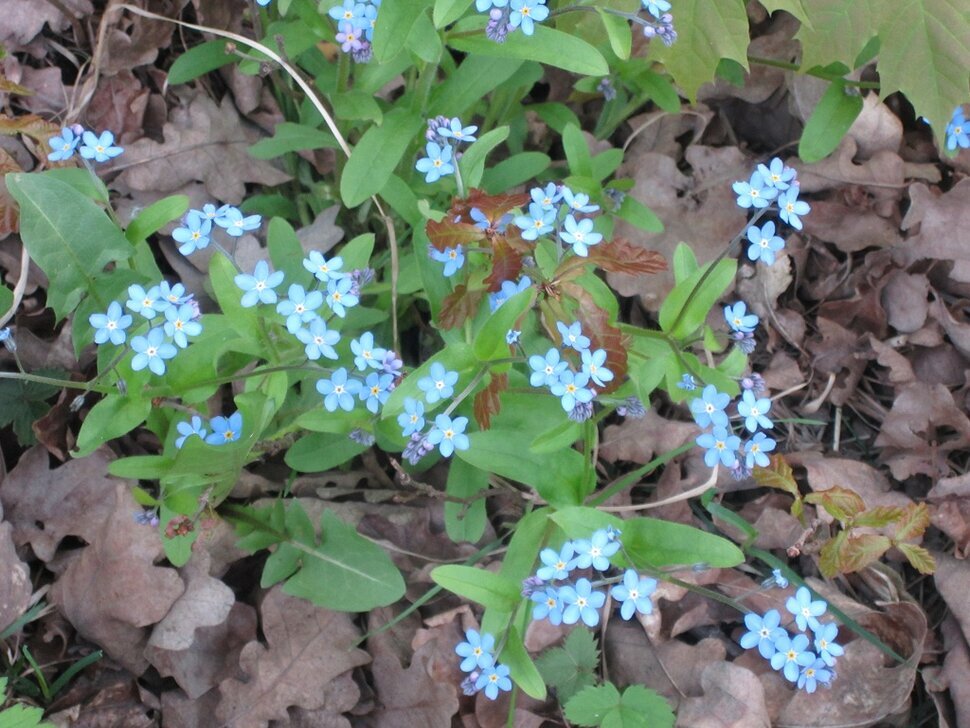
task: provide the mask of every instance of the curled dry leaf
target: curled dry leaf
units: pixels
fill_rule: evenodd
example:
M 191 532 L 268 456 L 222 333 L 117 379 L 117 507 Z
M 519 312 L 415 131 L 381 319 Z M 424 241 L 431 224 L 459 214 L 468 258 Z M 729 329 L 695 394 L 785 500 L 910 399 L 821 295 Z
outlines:
M 174 569 L 153 565 L 164 555 L 160 535 L 153 529 L 136 523 L 132 515 L 139 508 L 126 485 L 117 483 L 111 496 L 107 498 L 110 511 L 106 517 L 95 520 L 96 537 L 74 558 L 52 588 L 51 599 L 83 637 L 103 647 L 108 654 L 137 676 L 149 665 L 143 654 L 148 638 L 147 627 L 160 621 L 184 591 L 184 584 Z
M 377 728 L 421 728 L 450 725 L 452 717 L 458 710 L 457 686 L 453 683 L 442 683 L 435 680 L 428 670 L 429 652 L 433 649 L 430 645 L 418 649 L 406 671 L 393 654 L 385 653 L 376 657 L 371 669 L 374 678 L 379 706 L 370 718 L 370 724 Z
M 704 666 L 700 679 L 704 697 L 690 697 L 683 701 L 678 712 L 677 725 L 686 728 L 770 728 L 771 724 L 765 700 L 764 689 L 756 675 L 745 668 L 725 662 L 715 662 Z
M 901 223 L 902 229 L 907 230 L 918 224 L 919 234 L 907 240 L 907 244 L 902 250 L 910 263 L 927 258 L 945 261 L 970 261 L 970 179 L 963 179 L 942 195 L 920 182 L 909 187 L 910 207 Z M 958 279 L 966 282 L 966 276 Z
M 264 728 L 269 720 L 286 720 L 288 707 L 295 706 L 315 711 L 326 704 L 325 687 L 338 676 L 369 661 L 368 654 L 352 646 L 359 633 L 348 615 L 319 608 L 304 600 L 286 595 L 278 585 L 267 593 L 260 607 L 262 629 L 267 645 L 254 640 L 243 648 L 238 662 L 247 676 L 246 681 L 230 678 L 220 684 L 221 699 L 216 712 L 217 719 L 236 728 Z

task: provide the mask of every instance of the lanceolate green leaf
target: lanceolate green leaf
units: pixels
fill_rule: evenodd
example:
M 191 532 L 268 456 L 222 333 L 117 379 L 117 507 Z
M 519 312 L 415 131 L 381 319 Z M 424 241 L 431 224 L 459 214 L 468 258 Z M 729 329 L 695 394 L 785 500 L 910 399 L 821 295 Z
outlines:
M 382 125 L 371 127 L 358 142 L 342 174 L 340 182 L 340 192 L 345 205 L 355 207 L 384 187 L 411 142 L 416 136 L 422 124 L 422 119 L 410 110 L 399 108 L 385 114 Z
M 448 44 L 458 50 L 475 54 L 536 61 L 561 68 L 579 74 L 594 76 L 603 76 L 609 74 L 609 67 L 603 56 L 596 48 L 585 41 L 571 35 L 546 26 L 537 25 L 533 36 L 526 36 L 520 32 L 510 33 L 504 43 L 498 44 L 487 38 L 484 33 L 450 39 Z
M 446 565 L 435 568 L 431 573 L 431 578 L 438 584 L 453 593 L 476 602 L 488 608 L 506 612 L 510 612 L 520 600 L 520 585 L 513 580 L 480 568 L 456 565 Z
M 379 19 L 374 30 L 373 45 L 373 54 L 376 61 L 383 62 L 392 58 L 403 49 L 412 27 L 420 14 L 431 5 L 431 0 L 387 0 L 381 4 Z
M 21 237 L 31 257 L 46 273 L 51 283 L 47 292 L 47 302 L 60 320 L 72 311 L 87 292 L 98 301 L 102 310 L 106 310 L 110 300 L 104 300 L 94 280 L 107 264 L 129 256 L 135 251 L 120 230 L 96 204 L 68 184 L 43 174 L 12 173 L 6 176 L 7 187 L 20 206 L 21 223 Z
M 624 548 L 635 565 L 650 565 L 655 566 L 704 564 L 713 568 L 725 568 L 734 566 L 744 561 L 744 555 L 739 548 L 726 539 L 687 525 L 651 518 L 640 517 L 625 521 L 622 528 Z

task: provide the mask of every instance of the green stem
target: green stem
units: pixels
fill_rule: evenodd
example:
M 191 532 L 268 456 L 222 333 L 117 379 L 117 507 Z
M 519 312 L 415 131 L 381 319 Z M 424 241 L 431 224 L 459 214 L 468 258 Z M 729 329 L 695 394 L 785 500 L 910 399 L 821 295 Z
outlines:
M 602 504 L 614 495 L 631 486 L 643 477 L 678 456 L 688 451 L 696 445 L 692 441 L 674 449 L 662 454 L 636 470 L 615 481 L 598 493 L 593 494 L 587 505 L 594 507 Z
M 840 81 L 846 86 L 850 86 L 863 89 L 879 89 L 881 85 L 877 82 L 858 81 L 847 79 L 842 76 L 834 74 L 828 74 L 823 71 L 813 68 L 806 70 L 803 69 L 797 64 L 771 59 L 748 55 L 747 60 L 751 63 L 787 70 L 819 78 L 830 81 Z
M 467 387 L 452 401 L 443 413 L 445 416 L 449 416 L 461 403 L 465 399 L 472 393 L 489 369 L 488 364 L 481 367 Z

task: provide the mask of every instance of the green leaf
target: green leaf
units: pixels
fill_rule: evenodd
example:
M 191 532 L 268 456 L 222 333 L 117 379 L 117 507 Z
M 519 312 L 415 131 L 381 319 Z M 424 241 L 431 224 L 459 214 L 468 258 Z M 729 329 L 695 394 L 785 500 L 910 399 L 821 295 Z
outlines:
M 523 66 L 522 59 L 491 57 L 472 55 L 466 57 L 456 71 L 432 91 L 429 107 L 429 116 L 443 114 L 450 116 L 461 115 L 474 105 L 479 103 L 498 86 L 514 76 Z
M 249 154 L 256 159 L 271 159 L 290 152 L 328 148 L 338 149 L 338 144 L 335 138 L 331 133 L 311 126 L 287 122 L 282 122 L 276 126 L 272 137 L 262 139 L 249 147 Z
M 833 486 L 823 491 L 817 491 L 809 494 L 804 498 L 805 502 L 820 505 L 834 518 L 842 522 L 846 523 L 865 509 L 865 502 L 855 491 L 839 486 Z
M 707 264 L 680 283 L 675 286 L 662 305 L 659 314 L 659 321 L 661 328 L 675 338 L 683 340 L 695 332 L 703 323 L 713 306 L 734 279 L 738 263 L 732 259 L 724 259 L 717 262 L 714 269 L 690 300 L 691 292 L 712 263 Z M 685 309 L 682 315 L 680 309 Z M 676 320 L 678 324 L 673 328 Z
M 656 566 L 704 564 L 712 568 L 726 568 L 738 565 L 744 561 L 744 555 L 739 548 L 726 539 L 687 525 L 652 518 L 640 517 L 625 521 L 622 526 L 624 548 L 635 565 Z
M 178 55 L 168 71 L 168 84 L 175 85 L 186 83 L 214 70 L 239 60 L 237 55 L 226 52 L 227 40 L 218 39 L 204 42 Z
M 417 16 L 406 41 L 406 48 L 415 56 L 427 63 L 436 65 L 440 60 L 444 49 L 440 34 L 427 13 L 422 13 Z
M 810 116 L 802 133 L 798 150 L 799 157 L 806 163 L 816 162 L 827 156 L 838 147 L 839 143 L 860 113 L 863 106 L 862 97 L 857 93 L 848 93 L 844 83 L 840 81 L 833 81 Z
M 565 714 L 568 720 L 580 726 L 602 726 L 606 728 L 671 728 L 674 724 L 675 717 L 667 701 L 655 691 L 640 685 L 632 685 L 627 687 L 622 696 L 610 682 L 601 686 L 584 688 L 565 705 Z
M 417 115 L 408 109 L 399 108 L 385 114 L 382 125 L 369 128 L 355 147 L 339 181 L 341 198 L 348 207 L 355 207 L 371 196 L 379 192 L 387 182 L 423 123 Z M 388 9 L 382 6 L 382 13 Z
M 518 585 L 531 573 L 538 556 L 539 549 L 546 539 L 548 531 L 550 508 L 539 508 L 524 515 L 516 525 L 499 573 L 503 579 Z M 497 634 L 505 629 L 511 618 L 512 609 L 498 607 L 486 610 L 482 620 L 482 631 Z
M 339 254 L 343 261 L 343 269 L 347 271 L 366 267 L 370 260 L 374 247 L 376 238 L 373 233 L 362 233 L 351 240 L 344 245 Z
M 0 711 L 0 728 L 39 728 L 52 727 L 53 723 L 43 722 L 44 710 L 38 707 L 32 707 L 20 704 L 14 704 Z M 6 685 L 0 685 L 0 704 L 3 704 L 3 689 Z M 4 684 L 7 678 L 3 678 Z
M 547 26 L 536 25 L 534 34 L 530 37 L 522 33 L 510 33 L 503 44 L 494 43 L 483 34 L 450 38 L 448 42 L 455 49 L 471 54 L 537 61 L 579 74 L 593 76 L 604 76 L 609 74 L 609 67 L 605 59 L 597 49 L 582 39 Z
M 383 113 L 374 96 L 363 91 L 351 89 L 331 96 L 335 116 L 339 120 L 365 120 L 380 123 L 383 117 Z
M 564 129 L 562 135 L 562 142 L 571 174 L 592 177 L 592 164 L 590 151 L 584 135 L 577 125 L 569 124 Z
M 681 106 L 681 99 L 669 76 L 659 74 L 648 68 L 642 68 L 634 79 L 634 83 L 655 103 L 663 110 L 669 113 L 677 113 Z
M 482 180 L 482 185 L 488 194 L 500 194 L 518 185 L 536 178 L 550 166 L 551 160 L 549 156 L 540 152 L 522 152 L 512 156 L 485 170 Z
M 94 297 L 104 311 L 110 302 L 100 294 L 94 280 L 107 264 L 128 257 L 134 250 L 120 230 L 94 202 L 69 185 L 45 174 L 10 173 L 5 177 L 8 189 L 20 206 L 20 232 L 22 240 L 32 258 L 48 276 L 47 302 L 59 320 L 75 309 L 85 291 Z
M 908 543 L 899 543 L 895 545 L 904 555 L 911 565 L 919 572 L 925 574 L 932 574 L 936 569 L 936 563 L 934 558 L 930 552 L 924 547 Z
M 501 662 L 509 667 L 511 677 L 519 688 L 533 699 L 544 700 L 546 696 L 546 685 L 538 669 L 526 650 L 522 637 L 516 627 L 510 627 L 507 633 L 507 641 L 499 657 Z
M 188 210 L 189 198 L 184 195 L 174 195 L 159 200 L 143 210 L 138 215 L 128 226 L 125 232 L 125 237 L 134 245 L 144 241 L 171 221 L 180 217 Z
M 619 217 L 632 225 L 648 232 L 657 233 L 664 231 L 664 225 L 653 211 L 631 195 L 626 195 L 615 214 Z
M 581 436 L 581 428 L 578 422 L 567 419 L 537 436 L 530 444 L 529 448 L 532 453 L 542 454 L 559 452 L 571 447 Z
M 484 172 L 484 165 L 486 157 L 493 149 L 507 139 L 510 130 L 508 126 L 501 126 L 486 133 L 478 138 L 463 154 L 458 164 L 466 187 L 470 189 L 479 185 Z
M 324 512 L 321 522 L 322 542 L 318 547 L 303 549 L 303 567 L 285 583 L 284 589 L 286 593 L 309 600 L 321 607 L 339 611 L 364 612 L 379 606 L 386 606 L 398 600 L 405 593 L 405 583 L 400 573 L 383 549 L 358 534 L 355 529 L 342 521 L 329 510 Z
M 629 58 L 632 44 L 632 34 L 630 22 L 624 18 L 607 12 L 601 8 L 597 8 L 607 34 L 613 52 L 620 59 L 625 60 Z
M 373 57 L 379 64 L 391 59 L 403 49 L 413 26 L 419 17 L 431 4 L 431 0 L 388 0 L 381 4 L 379 18 L 374 30 L 373 41 Z
M 608 713 L 619 707 L 621 696 L 617 688 L 610 682 L 600 686 L 592 686 L 584 688 L 564 705 L 564 714 L 569 721 L 581 726 L 600 726 Z
M 457 595 L 474 601 L 488 608 L 510 613 L 521 600 L 520 583 L 498 574 L 479 568 L 457 565 L 445 565 L 433 569 L 430 576 L 435 583 Z
M 53 386 L 13 379 L 1 379 L 0 384 L 0 428 L 12 424 L 14 432 L 21 445 L 28 446 L 36 442 L 31 423 L 44 416 L 50 409 L 50 405 L 46 401 L 58 393 L 58 388 Z
M 699 264 L 693 251 L 689 246 L 681 242 L 676 246 L 673 257 L 672 267 L 676 283 L 680 283 L 696 272 L 699 268 Z
M 433 20 L 436 28 L 441 28 L 459 19 L 471 5 L 474 0 L 436 0 L 433 11 Z
M 408 376 L 404 380 L 391 394 L 381 411 L 382 419 L 396 418 L 398 414 L 404 410 L 404 400 L 408 397 L 424 400 L 424 396 L 416 383 L 428 374 L 433 363 L 440 362 L 446 370 L 457 371 L 459 375 L 458 388 L 466 385 L 473 370 L 479 365 L 471 346 L 461 342 L 456 342 L 447 346 L 429 359 Z
M 596 680 L 596 673 L 599 663 L 599 651 L 591 631 L 578 627 L 570 632 L 562 646 L 548 650 L 536 660 L 536 665 L 545 682 L 555 688 L 560 704 L 565 704 L 577 693 L 584 688 L 594 684 Z
M 2 315 L 8 311 L 9 311 L 13 303 L 13 294 L 10 289 L 0 284 L 0 315 Z
M 459 459 L 454 459 L 450 464 L 445 493 L 454 498 L 475 499 L 466 504 L 446 501 L 444 507 L 445 526 L 449 538 L 456 542 L 477 542 L 483 535 L 487 521 L 487 516 L 484 498 L 474 498 L 483 490 L 489 488 L 487 472 L 470 465 Z
M 804 24 L 809 23 L 809 17 L 802 0 L 761 0 L 762 4 L 769 13 L 773 13 L 779 10 L 784 10 L 795 16 Z
M 284 271 L 286 282 L 305 284 L 309 278 L 309 274 L 303 266 L 302 261 L 305 255 L 302 245 L 292 226 L 284 218 L 275 217 L 270 220 L 267 230 L 267 245 L 271 261 L 274 269 Z
M 696 100 L 697 91 L 701 85 L 713 80 L 718 64 L 722 58 L 732 59 L 748 69 L 747 50 L 749 40 L 748 21 L 744 3 L 735 1 L 712 3 L 708 0 L 679 0 L 676 6 L 676 13 L 688 21 L 677 24 L 678 40 L 670 47 L 660 43 L 651 43 L 649 57 L 654 60 L 659 60 L 690 99 Z
M 504 302 L 499 308 L 492 312 L 476 336 L 473 345 L 474 354 L 482 363 L 503 357 L 509 357 L 509 346 L 506 340 L 507 332 L 514 327 L 515 323 L 533 303 L 536 291 L 535 287 L 529 287 Z
M 333 469 L 348 462 L 355 457 L 369 448 L 353 440 L 346 434 L 337 434 L 314 432 L 303 437 L 287 450 L 284 460 L 288 466 L 299 472 L 321 472 Z
M 594 531 L 611 526 L 622 531 L 624 521 L 618 517 L 595 508 L 586 506 L 574 506 L 558 509 L 549 517 L 564 533 L 568 539 L 581 539 L 588 538 Z
M 77 438 L 76 450 L 71 455 L 76 458 L 85 457 L 110 440 L 126 434 L 143 423 L 152 409 L 151 400 L 135 396 L 124 396 L 111 394 L 106 396 L 89 411 L 83 422 Z

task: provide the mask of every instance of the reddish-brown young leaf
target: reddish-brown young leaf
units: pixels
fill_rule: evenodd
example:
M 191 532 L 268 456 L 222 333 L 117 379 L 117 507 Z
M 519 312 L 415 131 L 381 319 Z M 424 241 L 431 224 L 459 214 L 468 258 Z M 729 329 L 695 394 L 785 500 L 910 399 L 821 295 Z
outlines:
M 0 135 L 10 135 L 23 134 L 43 144 L 45 152 L 50 151 L 47 140 L 58 133 L 61 127 L 48 121 L 37 115 L 31 114 L 13 117 L 0 114 Z
M 465 284 L 459 284 L 452 293 L 448 294 L 442 302 L 442 308 L 437 321 L 438 325 L 445 329 L 452 329 L 462 326 L 466 320 L 474 316 L 477 312 L 480 303 L 485 294 L 485 290 L 476 288 L 469 290 Z
M 896 531 L 894 537 L 894 542 L 900 542 L 920 537 L 931 522 L 928 506 L 924 503 L 917 504 L 911 503 L 904 508 L 901 516 L 896 525 Z
M 491 416 L 499 414 L 501 407 L 500 394 L 508 388 L 509 381 L 507 373 L 492 373 L 489 384 L 475 395 L 474 400 L 473 412 L 477 423 L 482 430 L 490 429 Z
M 769 467 L 756 467 L 752 474 L 755 482 L 764 487 L 769 487 L 781 490 L 793 495 L 796 499 L 799 498 L 799 491 L 791 468 L 782 454 L 771 455 Z
M 502 282 L 510 280 L 516 280 L 522 268 L 522 255 L 512 247 L 504 236 L 497 236 L 492 239 L 493 255 L 491 273 L 485 281 L 489 292 L 495 292 L 501 289 Z
M 608 312 L 598 306 L 586 289 L 574 282 L 565 282 L 559 287 L 562 293 L 574 298 L 579 305 L 576 315 L 581 324 L 583 333 L 589 337 L 591 342 L 590 350 L 604 349 L 607 355 L 605 366 L 614 374 L 614 378 L 603 388 L 596 387 L 599 394 L 608 394 L 616 390 L 623 382 L 627 373 L 627 353 L 631 345 L 630 338 L 610 323 Z M 554 341 L 560 336 L 554 325 L 547 331 Z
M 616 273 L 624 273 L 633 275 L 658 273 L 667 269 L 667 263 L 663 256 L 658 252 L 634 245 L 624 238 L 619 237 L 590 248 L 588 260 L 598 266 L 609 272 Z
M 808 494 L 804 500 L 809 503 L 821 505 L 830 515 L 843 523 L 847 522 L 865 509 L 865 501 L 853 490 L 839 486 L 834 486 L 823 491 L 818 491 Z
M 891 542 L 888 537 L 876 534 L 862 534 L 846 538 L 839 550 L 838 566 L 841 573 L 849 573 L 859 571 L 880 558 L 891 547 Z
M 530 198 L 527 193 L 490 195 L 486 194 L 482 189 L 473 188 L 465 199 L 455 198 L 449 211 L 452 216 L 460 216 L 464 219 L 469 219 L 470 211 L 473 207 L 479 209 L 491 223 L 495 223 L 506 213 L 514 209 L 523 207 L 528 204 Z
M 453 217 L 448 216 L 439 222 L 429 220 L 426 225 L 426 233 L 432 246 L 439 251 L 444 251 L 449 248 L 454 248 L 459 245 L 464 245 L 485 240 L 485 232 L 473 224 L 461 222 L 455 222 Z

